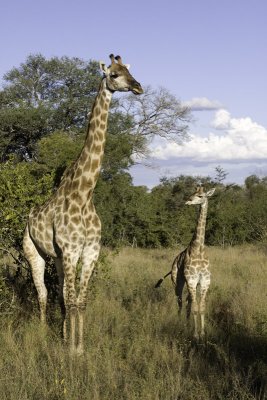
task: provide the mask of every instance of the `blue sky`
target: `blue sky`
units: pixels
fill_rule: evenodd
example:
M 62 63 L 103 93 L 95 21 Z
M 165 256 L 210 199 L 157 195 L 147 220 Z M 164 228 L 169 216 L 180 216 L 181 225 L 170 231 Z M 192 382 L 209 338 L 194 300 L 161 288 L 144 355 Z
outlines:
M 220 164 L 229 173 L 228 181 L 242 183 L 245 177 L 251 174 L 267 175 L 267 75 L 267 2 L 263 0 L 202 0 L 128 1 L 50 0 L 43 1 L 35 0 L 0 0 L 1 22 L 0 26 L 1 44 L 0 78 L 14 66 L 19 66 L 29 54 L 40 53 L 47 57 L 56 56 L 76 56 L 84 59 L 107 60 L 111 52 L 120 54 L 125 62 L 130 63 L 133 75 L 144 85 L 163 86 L 183 102 L 192 106 L 194 121 L 190 126 L 191 140 L 182 147 L 157 139 L 151 146 L 153 169 L 140 165 L 132 170 L 135 184 L 155 185 L 163 174 L 169 177 L 184 174 L 213 176 L 215 167 Z

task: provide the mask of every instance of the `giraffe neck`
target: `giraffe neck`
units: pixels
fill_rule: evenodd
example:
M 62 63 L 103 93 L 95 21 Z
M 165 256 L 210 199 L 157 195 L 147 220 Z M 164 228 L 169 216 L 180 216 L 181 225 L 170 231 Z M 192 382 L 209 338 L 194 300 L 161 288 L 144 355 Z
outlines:
M 205 241 L 205 234 L 206 222 L 208 206 L 208 202 L 206 201 L 201 205 L 198 220 L 197 226 L 191 242 L 191 246 L 197 251 L 201 253 L 205 252 L 204 251 Z
M 106 87 L 106 79 L 104 78 L 101 83 L 100 88 L 94 103 L 91 113 L 84 146 L 80 154 L 73 167 L 72 180 L 72 191 L 78 190 L 80 195 L 86 200 L 92 193 L 97 181 L 101 167 L 106 139 L 108 115 L 110 104 L 112 96 L 112 92 Z

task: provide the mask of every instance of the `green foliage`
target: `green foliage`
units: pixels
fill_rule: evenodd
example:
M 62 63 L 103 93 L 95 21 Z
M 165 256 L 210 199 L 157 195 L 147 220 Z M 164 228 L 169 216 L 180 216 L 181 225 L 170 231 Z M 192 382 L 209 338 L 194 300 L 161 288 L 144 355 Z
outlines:
M 70 165 L 77 156 L 81 149 L 83 144 L 83 140 L 78 135 L 71 136 L 65 132 L 61 131 L 55 131 L 50 135 L 43 138 L 38 142 L 37 150 L 37 154 L 38 164 L 43 165 L 48 172 L 58 168 L 63 169 Z
M 54 178 L 53 174 L 47 174 L 40 176 L 38 173 L 39 168 L 37 164 L 33 162 L 29 163 L 25 162 L 17 163 L 10 159 L 8 162 L 0 164 L 0 199 L 1 203 L 0 218 L 0 238 L 1 246 L 7 249 L 15 248 L 20 250 L 23 232 L 26 225 L 26 221 L 30 208 L 34 205 L 41 204 L 46 199 L 51 196 Z
M 1 270 L 0 279 L 0 309 L 2 304 L 6 305 L 4 309 L 9 310 L 10 305 L 13 297 L 17 297 L 26 305 L 32 296 L 36 297 L 34 292 L 32 278 L 25 262 L 22 251 L 22 241 L 27 219 L 30 209 L 34 206 L 42 203 L 51 196 L 54 179 L 54 173 L 44 174 L 37 163 L 33 162 L 22 162 L 18 163 L 12 158 L 5 163 L 0 164 L 0 200 L 1 204 L 0 215 L 0 251 L 1 261 L 0 266 Z
M 134 187 L 130 175 L 126 173 L 115 174 L 114 179 L 107 180 L 99 179 L 95 194 L 95 202 L 98 213 L 101 217 L 103 228 L 103 233 L 102 240 L 105 245 L 113 246 L 125 244 L 140 245 L 146 241 L 147 230 L 141 229 L 146 225 L 146 221 L 150 216 L 145 214 L 145 207 L 147 202 L 146 197 L 147 192 L 146 188 Z
M 222 245 L 220 246 L 241 244 L 247 241 L 249 228 L 247 225 L 247 203 L 244 191 L 240 188 L 224 187 L 221 184 L 217 189 L 215 201 L 210 201 L 209 212 L 209 222 L 207 228 L 207 242 L 211 244 Z
M 42 55 L 32 55 L 27 58 L 26 62 L 21 64 L 19 68 L 14 68 L 3 77 L 7 84 L 0 93 L 0 132 L 2 157 L 6 157 L 6 154 L 13 153 L 19 154 L 22 159 L 32 158 L 36 143 L 39 139 L 56 130 L 70 131 L 84 129 L 86 124 L 88 112 L 91 108 L 100 82 L 100 76 L 97 63 L 92 61 L 86 62 L 77 58 L 54 57 L 47 61 Z
M 49 124 L 50 113 L 48 109 L 42 105 L 37 108 L 30 106 L 22 105 L 18 108 L 0 108 L 0 138 L 1 136 L 0 153 L 3 159 L 7 159 L 9 154 L 17 154 L 21 158 L 27 160 L 32 158 L 34 151 L 34 145 L 39 138 L 51 131 L 51 127 Z
M 127 244 L 132 246 L 149 247 L 169 247 L 188 244 L 192 237 L 198 216 L 198 207 L 190 207 L 185 205 L 186 201 L 194 191 L 198 184 L 202 183 L 206 189 L 217 187 L 214 196 L 210 199 L 206 230 L 206 243 L 212 245 L 219 245 L 223 247 L 256 241 L 265 241 L 267 229 L 267 211 L 266 206 L 267 186 L 264 178 L 254 185 L 250 190 L 237 185 L 226 185 L 214 182 L 208 177 L 204 178 L 182 176 L 170 179 L 163 178 L 160 184 L 149 192 L 146 187 L 134 187 L 128 174 L 121 173 L 108 180 L 101 178 L 97 186 L 95 196 L 97 209 L 102 220 L 103 228 L 103 241 L 105 245 Z
M 248 236 L 248 240 L 253 241 L 261 241 L 266 242 L 267 226 L 267 204 L 266 200 L 267 196 L 267 177 L 260 178 L 254 175 L 252 175 L 246 179 L 245 183 L 246 187 L 246 193 L 248 206 L 247 209 L 247 216 L 248 226 L 250 227 L 250 231 Z

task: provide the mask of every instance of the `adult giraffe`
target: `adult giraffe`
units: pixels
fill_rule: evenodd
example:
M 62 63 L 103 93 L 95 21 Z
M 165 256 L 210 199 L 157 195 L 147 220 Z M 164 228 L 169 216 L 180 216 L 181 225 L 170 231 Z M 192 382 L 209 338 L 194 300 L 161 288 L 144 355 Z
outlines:
M 184 284 L 186 283 L 189 293 L 188 302 L 187 315 L 189 318 L 192 307 L 194 322 L 194 336 L 197 340 L 199 337 L 198 324 L 198 316 L 200 313 L 200 335 L 202 338 L 205 334 L 205 310 L 206 296 L 210 283 L 209 261 L 205 253 L 205 232 L 208 204 L 208 198 L 213 195 L 215 188 L 210 190 L 205 193 L 203 187 L 199 187 L 186 203 L 188 205 L 200 205 L 200 208 L 197 226 L 191 241 L 187 248 L 180 253 L 173 261 L 172 268 L 165 276 L 158 281 L 155 287 L 159 287 L 165 278 L 170 275 L 175 288 L 175 292 L 177 296 L 179 308 L 179 313 L 182 308 L 182 295 Z M 197 287 L 198 283 L 200 287 L 200 300 L 198 305 L 197 298 Z
M 104 153 L 106 137 L 108 115 L 112 94 L 116 91 L 126 92 L 131 91 L 135 94 L 143 93 L 142 87 L 132 76 L 128 71 L 129 67 L 123 64 L 120 56 L 110 55 L 111 65 L 107 68 L 104 63 L 100 61 L 100 67 L 104 74 L 90 116 L 85 143 L 78 158 L 71 167 L 67 169 L 56 192 L 45 204 L 38 208 L 31 210 L 24 236 L 23 245 L 25 255 L 31 266 L 33 278 L 38 294 L 41 321 L 46 322 L 47 291 L 44 281 L 45 260 L 46 254 L 54 258 L 62 290 L 66 312 L 66 317 L 64 323 L 64 337 L 66 340 L 67 332 L 66 321 L 69 321 L 70 329 L 69 338 L 70 352 L 83 353 L 83 334 L 84 316 L 86 305 L 86 295 L 89 280 L 99 255 L 101 232 L 101 224 L 93 203 L 92 196 L 99 174 Z M 77 263 L 80 258 L 82 265 L 78 294 L 75 289 L 76 269 Z M 78 322 L 78 338 L 76 341 L 76 322 Z

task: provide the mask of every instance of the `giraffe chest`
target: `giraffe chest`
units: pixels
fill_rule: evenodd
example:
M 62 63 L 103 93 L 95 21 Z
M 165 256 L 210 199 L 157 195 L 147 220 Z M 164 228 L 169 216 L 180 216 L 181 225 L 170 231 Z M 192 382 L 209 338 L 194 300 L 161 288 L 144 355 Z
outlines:
M 199 272 L 208 270 L 209 266 L 209 262 L 207 258 L 201 257 L 196 257 L 198 258 L 189 259 L 186 261 L 185 266 L 185 271 L 194 272 Z

